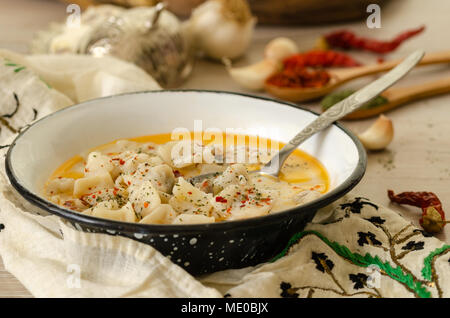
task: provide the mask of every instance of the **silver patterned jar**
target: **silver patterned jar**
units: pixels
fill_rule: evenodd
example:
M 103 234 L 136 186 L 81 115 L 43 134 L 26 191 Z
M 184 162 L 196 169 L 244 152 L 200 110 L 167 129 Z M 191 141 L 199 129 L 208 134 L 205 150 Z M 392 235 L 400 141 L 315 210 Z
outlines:
M 119 16 L 111 16 L 94 31 L 86 48 L 86 53 L 96 56 L 111 55 L 136 64 L 152 76 L 163 88 L 172 88 L 181 84 L 190 75 L 193 65 L 193 55 L 186 37 L 183 33 L 181 23 L 174 15 L 166 11 L 164 5 L 160 3 L 154 7 L 148 8 L 136 8 L 127 10 Z

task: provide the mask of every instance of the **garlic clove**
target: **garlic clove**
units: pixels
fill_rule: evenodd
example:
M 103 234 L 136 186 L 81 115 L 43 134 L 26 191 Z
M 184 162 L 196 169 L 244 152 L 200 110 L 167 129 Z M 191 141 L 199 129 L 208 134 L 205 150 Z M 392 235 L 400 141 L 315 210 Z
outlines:
M 292 55 L 298 53 L 299 50 L 295 42 L 288 38 L 284 37 L 279 37 L 270 41 L 266 46 L 264 52 L 264 59 L 271 59 L 277 61 L 283 61 L 287 57 Z
M 385 148 L 390 144 L 393 139 L 394 134 L 394 130 L 392 122 L 389 118 L 383 115 L 380 115 L 373 125 L 361 134 L 358 135 L 358 137 L 364 146 L 368 150 L 381 150 Z
M 266 59 L 256 63 L 248 66 L 235 68 L 228 66 L 227 69 L 230 75 L 233 79 L 235 81 L 243 87 L 252 90 L 260 90 L 264 88 L 264 84 L 266 79 L 271 75 L 276 72 L 281 68 L 281 63 L 270 59 Z

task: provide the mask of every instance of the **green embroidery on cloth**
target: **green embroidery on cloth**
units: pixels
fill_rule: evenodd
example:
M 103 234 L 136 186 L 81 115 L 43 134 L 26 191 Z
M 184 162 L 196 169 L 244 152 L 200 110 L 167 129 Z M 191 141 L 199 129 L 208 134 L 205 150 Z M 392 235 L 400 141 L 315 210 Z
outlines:
M 442 254 L 448 250 L 450 250 L 450 245 L 445 245 L 440 248 L 438 248 L 431 252 L 424 260 L 424 266 L 421 272 L 422 272 L 422 276 L 426 279 L 431 281 L 432 277 L 432 262 L 433 258 L 441 254 Z
M 14 72 L 17 73 L 25 69 L 26 69 L 26 67 L 22 65 L 18 64 L 7 59 L 5 59 L 5 61 L 4 65 L 10 67 L 15 67 Z M 40 77 L 39 78 L 50 90 L 52 87 Z
M 431 293 L 422 285 L 422 282 L 415 281 L 410 273 L 405 274 L 401 267 L 398 266 L 394 268 L 387 262 L 382 262 L 377 255 L 374 257 L 368 253 L 363 256 L 357 253 L 351 252 L 347 247 L 336 242 L 332 242 L 318 232 L 314 231 L 303 231 L 293 236 L 288 243 L 287 247 L 270 261 L 273 262 L 288 254 L 289 249 L 301 239 L 307 235 L 314 235 L 321 239 L 325 243 L 329 246 L 339 255 L 350 261 L 357 266 L 366 267 L 373 264 L 378 266 L 383 272 L 393 279 L 396 280 L 405 285 L 419 297 L 423 298 L 427 298 L 431 297 Z
M 6 66 L 15 67 L 14 72 L 17 73 L 26 68 L 25 67 L 25 66 L 20 65 L 12 62 L 8 60 L 5 60 L 5 64 L 4 65 Z

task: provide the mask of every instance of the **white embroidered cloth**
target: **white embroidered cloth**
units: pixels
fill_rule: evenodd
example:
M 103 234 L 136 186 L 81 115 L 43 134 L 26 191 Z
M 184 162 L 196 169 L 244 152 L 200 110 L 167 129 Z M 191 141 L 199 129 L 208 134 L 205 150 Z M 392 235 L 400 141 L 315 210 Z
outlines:
M 316 297 L 450 297 L 450 246 L 416 228 L 393 211 L 361 198 L 347 198 L 319 211 L 313 221 L 293 238 L 285 250 L 275 260 L 255 267 L 223 271 L 200 277 L 193 277 L 150 246 L 124 237 L 77 231 L 55 216 L 44 217 L 28 213 L 22 199 L 15 197 L 4 174 L 2 162 L 0 177 L 0 254 L 6 267 L 35 297 Z M 34 120 L 73 103 L 97 97 L 132 91 L 159 89 L 155 81 L 143 71 L 133 65 L 111 58 L 97 59 L 85 56 L 24 56 L 0 50 L 0 129 L 0 145 L 7 145 L 20 129 Z M 16 110 L 16 97 L 20 102 L 20 107 Z

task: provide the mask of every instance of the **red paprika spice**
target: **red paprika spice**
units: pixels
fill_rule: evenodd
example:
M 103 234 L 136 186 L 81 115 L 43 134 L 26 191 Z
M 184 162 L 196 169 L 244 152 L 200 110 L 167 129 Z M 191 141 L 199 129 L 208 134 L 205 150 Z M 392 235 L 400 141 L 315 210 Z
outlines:
M 303 53 L 295 54 L 286 58 L 283 62 L 284 68 L 311 67 L 351 67 L 360 66 L 361 64 L 350 56 L 346 54 L 330 50 L 314 50 Z
M 337 31 L 324 36 L 327 45 L 334 48 L 364 50 L 382 54 L 388 53 L 393 51 L 405 41 L 410 38 L 424 31 L 425 26 L 416 29 L 408 30 L 399 34 L 393 39 L 389 41 L 384 41 L 363 37 L 357 36 L 353 31 L 345 30 Z
M 405 192 L 395 195 L 392 190 L 388 190 L 388 196 L 391 201 L 400 204 L 404 204 L 419 207 L 422 209 L 422 216 L 419 221 L 420 225 L 424 228 L 424 230 L 430 233 L 436 233 L 440 232 L 449 221 L 445 221 L 445 214 L 443 210 L 441 202 L 438 197 L 434 193 L 430 192 Z
M 300 88 L 310 88 L 321 87 L 327 84 L 330 80 L 330 76 L 327 71 L 319 70 L 310 70 L 306 68 L 302 67 L 296 68 L 287 68 L 277 73 L 270 76 L 266 81 L 269 84 L 281 87 Z
M 266 81 L 269 84 L 281 87 L 301 88 L 312 88 L 321 87 L 327 84 L 330 79 L 329 73 L 323 70 L 314 70 L 310 68 L 331 67 L 351 67 L 360 66 L 361 64 L 346 54 L 329 50 L 314 50 L 303 53 L 295 54 L 286 58 L 283 62 L 283 70 L 269 77 Z

